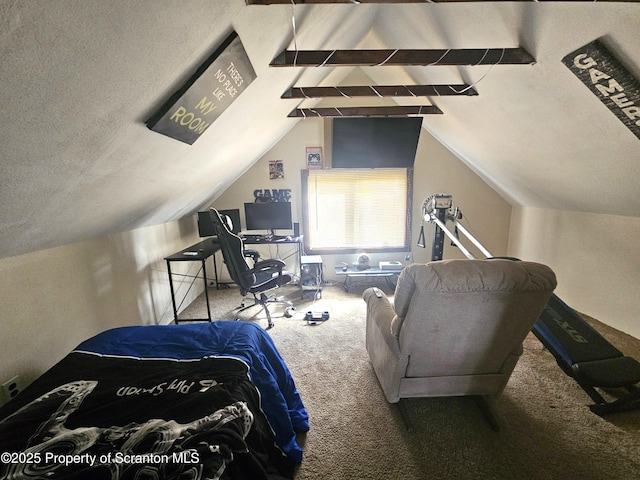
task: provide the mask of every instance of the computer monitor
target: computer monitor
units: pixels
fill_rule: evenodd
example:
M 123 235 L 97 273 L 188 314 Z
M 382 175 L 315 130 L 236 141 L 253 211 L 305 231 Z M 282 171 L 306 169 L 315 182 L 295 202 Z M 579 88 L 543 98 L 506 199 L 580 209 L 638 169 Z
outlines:
M 216 234 L 209 212 L 209 210 L 198 212 L 198 229 L 200 237 L 204 237 L 215 236 Z M 227 210 L 219 210 L 220 214 L 229 216 L 233 224 L 232 232 L 237 233 L 241 232 L 240 213 L 239 209 L 229 209 Z
M 291 202 L 257 202 L 255 203 L 245 203 L 244 206 L 246 226 L 246 230 L 268 230 L 273 234 L 275 230 L 289 230 L 293 228 Z

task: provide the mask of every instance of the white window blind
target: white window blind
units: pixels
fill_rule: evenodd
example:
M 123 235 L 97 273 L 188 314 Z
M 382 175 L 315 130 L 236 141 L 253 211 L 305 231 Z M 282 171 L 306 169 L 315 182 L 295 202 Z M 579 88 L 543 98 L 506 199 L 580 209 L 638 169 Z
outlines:
M 362 249 L 368 251 L 391 249 L 407 249 L 409 221 L 408 223 L 410 178 L 408 169 L 388 168 L 374 169 L 345 169 L 313 170 L 306 172 L 306 243 L 311 250 L 335 250 Z

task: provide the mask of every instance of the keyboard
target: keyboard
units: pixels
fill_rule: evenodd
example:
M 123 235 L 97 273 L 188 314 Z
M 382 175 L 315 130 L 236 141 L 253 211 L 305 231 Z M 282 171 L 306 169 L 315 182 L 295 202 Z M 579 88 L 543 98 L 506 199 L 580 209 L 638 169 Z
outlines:
M 268 239 L 268 237 L 264 235 L 248 234 L 242 235 L 242 237 L 245 241 L 263 241 Z
M 247 242 L 289 242 L 293 240 L 292 236 L 275 235 L 265 234 L 267 235 L 251 234 L 245 234 L 240 236 Z

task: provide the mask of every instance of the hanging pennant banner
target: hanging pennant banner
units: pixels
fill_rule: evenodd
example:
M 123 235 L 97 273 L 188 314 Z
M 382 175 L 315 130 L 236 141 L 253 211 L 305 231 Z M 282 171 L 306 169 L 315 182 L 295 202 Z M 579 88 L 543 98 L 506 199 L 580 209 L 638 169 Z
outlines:
M 636 136 L 640 139 L 640 84 L 606 48 L 600 41 L 596 40 L 564 57 L 562 61 Z
M 152 130 L 191 145 L 195 142 L 218 117 L 228 108 L 256 77 L 255 73 L 238 35 L 234 31 L 208 60 L 202 65 L 186 84 L 169 99 L 146 124 Z

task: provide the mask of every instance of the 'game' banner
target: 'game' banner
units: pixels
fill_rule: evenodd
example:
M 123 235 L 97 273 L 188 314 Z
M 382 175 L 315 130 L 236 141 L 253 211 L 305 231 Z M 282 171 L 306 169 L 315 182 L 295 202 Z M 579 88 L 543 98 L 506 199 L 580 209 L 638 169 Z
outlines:
M 567 55 L 562 61 L 636 136 L 640 139 L 640 84 L 606 48 L 600 41 L 596 40 Z

